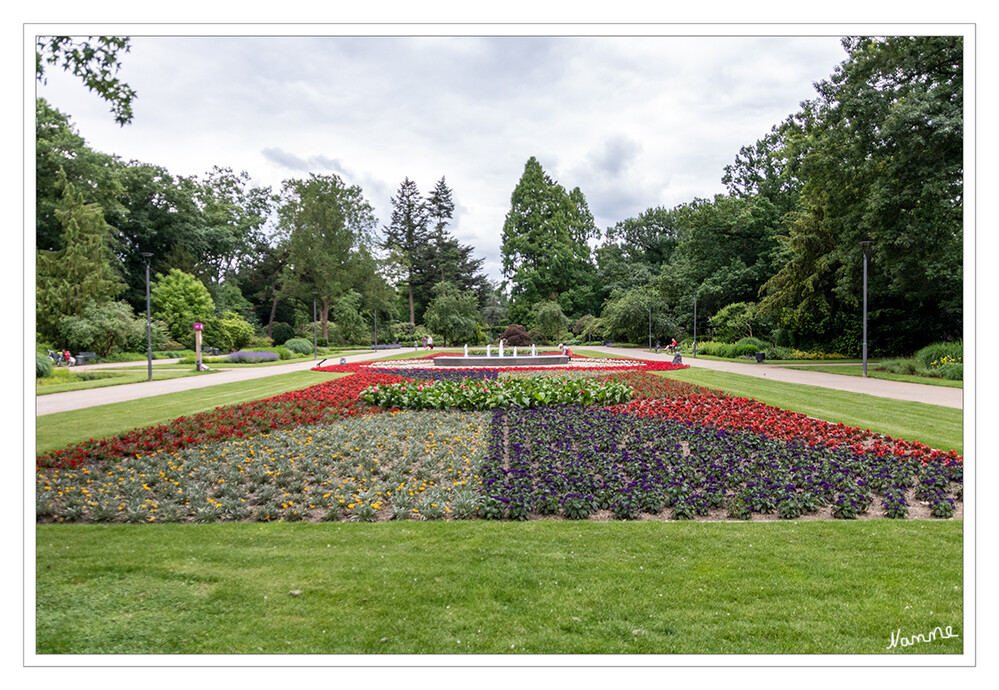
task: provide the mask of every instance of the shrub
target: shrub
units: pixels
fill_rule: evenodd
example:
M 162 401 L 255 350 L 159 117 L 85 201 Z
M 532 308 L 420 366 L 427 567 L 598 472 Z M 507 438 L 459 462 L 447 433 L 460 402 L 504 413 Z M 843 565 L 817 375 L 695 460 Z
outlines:
M 899 359 L 895 360 L 883 360 L 879 368 L 888 372 L 892 373 L 908 375 L 915 375 L 917 371 L 916 361 L 912 359 Z
M 59 323 L 60 332 L 72 351 L 93 351 L 101 358 L 113 353 L 124 351 L 130 338 L 139 337 L 145 334 L 145 320 L 136 318 L 130 305 L 125 302 L 111 302 L 100 305 L 90 303 L 80 315 L 63 317 Z
M 507 346 L 529 346 L 534 343 L 524 327 L 518 324 L 510 324 L 499 337 L 505 340 Z
M 937 368 L 950 363 L 958 363 L 962 362 L 963 352 L 963 341 L 959 340 L 954 342 L 946 342 L 934 343 L 923 348 L 915 353 L 914 358 L 927 369 Z
M 36 352 L 36 378 L 43 378 L 51 375 L 53 367 L 53 363 L 46 353 L 42 352 Z
M 313 353 L 313 343 L 303 338 L 294 338 L 284 342 L 284 347 L 293 352 L 303 355 L 308 355 Z
M 959 363 L 949 363 L 939 367 L 938 370 L 942 377 L 948 380 L 963 380 L 963 364 Z
M 754 348 L 754 351 L 764 351 L 768 345 L 761 340 L 754 337 L 745 337 L 740 339 L 736 343 L 736 345 Z
M 793 353 L 792 348 L 775 345 L 771 345 L 764 350 L 767 360 L 784 360 L 792 358 Z
M 289 324 L 282 322 L 278 322 L 273 324 L 271 332 L 271 337 L 274 345 L 282 345 L 287 341 L 295 337 L 295 331 Z
M 279 357 L 278 353 L 267 351 L 256 351 L 252 352 L 239 350 L 230 354 L 225 358 L 227 362 L 238 363 L 255 363 L 277 361 Z
M 241 316 L 233 312 L 226 312 L 220 321 L 220 326 L 225 335 L 226 344 L 230 350 L 235 349 L 241 349 L 247 347 L 254 336 L 253 326 Z

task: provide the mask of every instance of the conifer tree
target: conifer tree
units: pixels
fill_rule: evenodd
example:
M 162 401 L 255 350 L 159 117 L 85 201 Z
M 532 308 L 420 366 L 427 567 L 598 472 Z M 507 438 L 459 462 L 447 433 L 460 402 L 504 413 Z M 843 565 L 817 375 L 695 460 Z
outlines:
M 390 224 L 384 227 L 385 236 L 381 246 L 389 252 L 390 262 L 407 285 L 411 326 L 416 324 L 413 285 L 416 263 L 420 254 L 424 250 L 428 240 L 428 228 L 429 218 L 427 205 L 421 196 L 415 182 L 406 177 L 400 186 L 396 196 L 391 199 L 393 207 Z
M 36 297 L 37 331 L 43 338 L 53 340 L 58 337 L 58 323 L 63 317 L 80 315 L 88 305 L 111 302 L 125 287 L 113 267 L 108 243 L 110 230 L 104 218 L 102 209 L 95 204 L 86 204 L 72 184 L 64 180 L 63 195 L 54 212 L 62 228 L 62 250 L 42 250 L 37 253 Z

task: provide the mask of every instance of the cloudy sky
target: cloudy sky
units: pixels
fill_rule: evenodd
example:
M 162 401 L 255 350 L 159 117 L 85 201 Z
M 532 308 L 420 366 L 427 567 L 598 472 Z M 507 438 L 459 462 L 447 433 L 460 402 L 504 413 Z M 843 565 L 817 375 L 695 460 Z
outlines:
M 821 26 L 794 36 L 752 36 L 748 26 L 737 36 L 426 36 L 392 36 L 153 35 L 156 26 L 145 26 L 146 35 L 135 32 L 120 75 L 137 93 L 133 124 L 118 128 L 104 103 L 72 77 L 53 69 L 37 93 L 69 116 L 92 149 L 160 166 L 177 175 L 203 175 L 215 165 L 247 171 L 256 184 L 277 190 L 285 179 L 333 173 L 362 188 L 382 226 L 389 220 L 391 198 L 407 175 L 426 194 L 443 175 L 452 190 L 457 209 L 450 229 L 461 242 L 474 246 L 490 279 L 499 280 L 501 231 L 512 193 L 531 155 L 565 188 L 580 187 L 601 230 L 654 206 L 672 206 L 725 191 L 720 179 L 741 146 L 752 144 L 815 94 L 813 82 L 827 78 L 845 57 L 838 35 L 821 35 Z

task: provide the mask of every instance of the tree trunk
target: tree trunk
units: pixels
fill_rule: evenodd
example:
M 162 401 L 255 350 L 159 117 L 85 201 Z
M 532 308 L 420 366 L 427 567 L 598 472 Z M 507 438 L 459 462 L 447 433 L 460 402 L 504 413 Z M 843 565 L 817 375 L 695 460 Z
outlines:
M 323 338 L 329 343 L 328 334 L 328 324 L 329 302 L 324 300 L 320 312 L 322 327 Z
M 276 306 L 279 300 L 279 294 L 275 291 L 272 301 L 272 305 L 269 318 L 267 329 L 267 336 L 270 337 L 272 336 L 272 329 L 276 312 Z
M 415 313 L 413 292 L 412 288 L 411 279 L 408 288 L 409 298 L 410 320 L 411 325 L 415 326 Z

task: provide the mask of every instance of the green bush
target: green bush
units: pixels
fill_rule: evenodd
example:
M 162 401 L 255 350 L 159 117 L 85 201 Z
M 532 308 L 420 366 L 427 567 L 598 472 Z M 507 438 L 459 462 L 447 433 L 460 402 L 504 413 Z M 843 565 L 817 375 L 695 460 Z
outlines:
M 951 380 L 963 380 L 963 363 L 949 363 L 937 368 L 937 370 L 944 379 Z
M 918 373 L 916 360 L 912 359 L 896 359 L 894 360 L 883 360 L 879 368 L 887 372 L 906 375 L 915 375 Z
M 792 359 L 793 355 L 793 350 L 789 347 L 784 347 L 776 345 L 770 345 L 763 350 L 768 360 L 785 360 Z
M 36 378 L 42 378 L 52 375 L 53 363 L 46 353 L 42 352 L 36 352 Z
M 287 341 L 295 337 L 295 331 L 289 324 L 282 322 L 278 322 L 272 325 L 271 337 L 274 345 L 282 345 Z
M 954 342 L 946 342 L 934 343 L 923 348 L 916 352 L 914 358 L 927 369 L 938 368 L 957 363 L 962 363 L 963 353 L 963 341 L 959 340 Z
M 269 348 L 268 351 L 276 352 L 281 360 L 288 360 L 293 358 L 294 356 L 293 352 L 286 347 L 282 346 L 276 346 L 278 347 Z
M 313 343 L 303 338 L 294 338 L 284 342 L 284 347 L 292 351 L 301 355 L 308 355 L 313 354 Z
M 754 347 L 754 352 L 763 351 L 769 346 L 758 338 L 750 337 L 740 338 L 736 343 L 736 345 L 746 347 Z
M 763 351 L 765 346 L 758 340 L 748 338 L 743 340 L 751 342 L 746 342 L 740 341 L 732 344 L 709 341 L 698 342 L 698 354 L 734 359 L 755 355 L 756 352 Z

